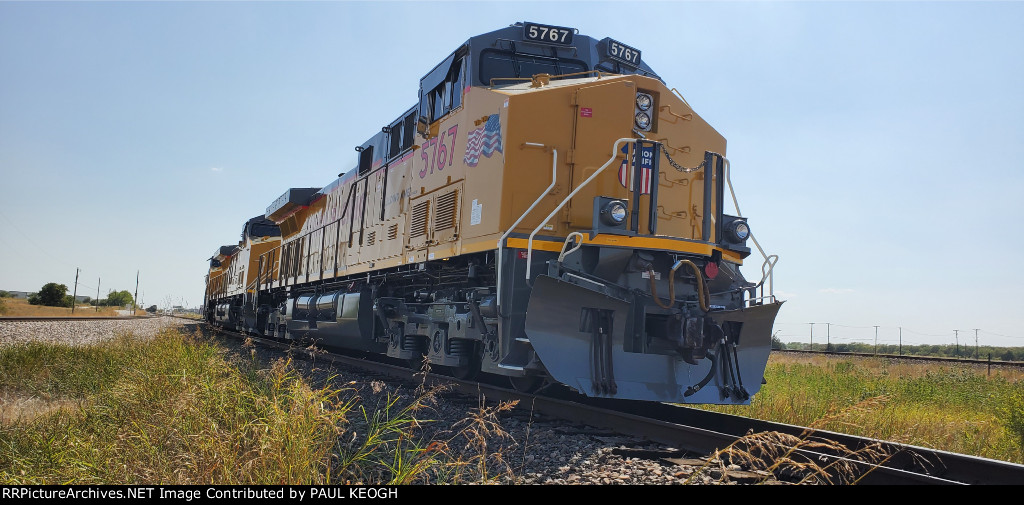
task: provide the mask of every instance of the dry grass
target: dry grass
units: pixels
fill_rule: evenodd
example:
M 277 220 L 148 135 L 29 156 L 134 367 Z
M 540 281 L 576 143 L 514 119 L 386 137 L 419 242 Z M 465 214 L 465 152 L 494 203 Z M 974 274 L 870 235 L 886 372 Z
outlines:
M 774 477 L 786 482 L 801 484 L 855 484 L 895 455 L 879 443 L 872 443 L 855 450 L 833 441 L 815 436 L 815 432 L 825 426 L 837 423 L 850 425 L 850 420 L 864 413 L 879 410 L 888 402 L 887 397 L 873 397 L 843 409 L 835 409 L 813 423 L 799 436 L 775 432 L 750 433 L 711 456 L 707 464 L 688 478 L 689 482 L 716 467 L 719 475 L 726 475 L 726 464 L 736 464 L 759 471 L 764 476 L 762 483 Z M 819 454 L 827 454 L 833 457 L 821 460 Z
M 6 298 L 5 302 L 6 310 L 2 315 L 6 317 L 95 317 L 99 316 L 106 317 L 113 317 L 118 316 L 117 307 L 96 307 L 85 305 L 77 305 L 73 314 L 71 308 L 31 305 L 24 299 Z M 147 315 L 141 308 L 137 315 Z
M 441 427 L 429 420 L 443 387 L 422 387 L 409 396 L 378 382 L 358 391 L 354 383 L 339 383 L 336 376 L 318 379 L 320 387 L 314 386 L 285 359 L 265 362 L 248 342 L 238 355 L 199 335 L 165 331 L 156 339 L 144 341 L 125 336 L 114 341 L 79 348 L 38 342 L 0 349 L 0 405 L 5 415 L 0 423 L 0 484 L 54 484 L 71 482 L 101 484 L 159 483 L 170 484 L 364 484 L 493 483 L 511 475 L 504 455 L 515 443 L 501 427 L 498 416 L 512 408 L 512 404 L 485 405 L 484 401 L 461 422 Z
M 985 366 L 923 362 L 867 357 L 849 357 L 772 354 L 765 375 L 767 383 L 748 406 L 705 406 L 701 408 L 772 421 L 805 426 L 814 425 L 822 429 L 940 449 L 953 452 L 1015 462 L 1024 462 L 1024 371 L 1014 368 L 993 368 L 990 376 Z M 887 401 L 870 409 L 855 408 L 862 402 L 883 396 Z M 830 413 L 844 411 L 843 417 L 834 417 Z

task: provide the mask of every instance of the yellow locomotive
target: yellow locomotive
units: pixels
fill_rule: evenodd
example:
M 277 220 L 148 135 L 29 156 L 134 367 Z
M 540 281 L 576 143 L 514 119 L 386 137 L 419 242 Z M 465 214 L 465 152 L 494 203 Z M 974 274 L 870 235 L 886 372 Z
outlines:
M 589 396 L 687 403 L 747 403 L 760 388 L 770 348 L 771 329 L 780 304 L 769 291 L 774 257 L 765 257 L 760 283 L 747 282 L 738 269 L 749 253 L 747 219 L 723 213 L 728 178 L 725 140 L 643 62 L 640 51 L 610 38 L 594 39 L 567 27 L 520 23 L 470 38 L 420 80 L 420 102 L 357 148 L 357 165 L 323 188 L 291 188 L 244 227 L 242 242 L 216 251 L 207 280 L 205 316 L 211 323 L 256 334 L 382 354 L 416 364 L 425 358 L 463 378 L 482 373 L 507 376 L 514 387 L 528 391 L 547 381 L 563 383 Z

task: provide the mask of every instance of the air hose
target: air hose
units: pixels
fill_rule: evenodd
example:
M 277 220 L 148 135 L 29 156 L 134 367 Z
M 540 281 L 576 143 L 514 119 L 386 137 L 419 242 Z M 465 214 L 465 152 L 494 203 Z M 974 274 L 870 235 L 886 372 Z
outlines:
M 710 311 L 710 295 L 704 282 L 702 274 L 699 268 L 696 264 L 689 260 L 682 259 L 677 261 L 673 266 L 670 272 L 668 281 L 669 285 L 669 304 L 663 304 L 657 293 L 655 279 L 655 273 L 653 269 L 649 269 L 648 272 L 652 297 L 658 306 L 665 309 L 670 309 L 675 303 L 675 281 L 674 283 L 675 272 L 684 264 L 688 265 L 694 272 L 696 278 L 698 294 L 697 295 L 701 310 L 706 313 Z

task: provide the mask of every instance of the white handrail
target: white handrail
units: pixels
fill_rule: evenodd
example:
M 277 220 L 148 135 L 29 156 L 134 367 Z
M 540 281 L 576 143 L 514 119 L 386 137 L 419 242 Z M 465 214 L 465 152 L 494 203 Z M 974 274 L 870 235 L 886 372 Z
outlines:
M 555 187 L 557 179 L 557 149 L 552 148 L 553 155 L 552 168 L 552 179 L 551 183 L 540 195 L 526 211 L 519 217 L 499 239 L 497 244 L 496 265 L 496 278 L 497 302 L 499 313 L 501 308 L 501 284 L 502 252 L 505 240 L 523 220 L 541 201 Z M 544 144 L 525 142 L 526 146 L 546 148 Z
M 756 289 L 763 286 L 767 279 L 769 286 L 769 297 L 774 299 L 773 289 L 774 291 L 773 270 L 775 265 L 779 259 L 778 255 L 767 255 L 751 231 L 750 237 L 756 247 L 764 259 L 762 266 L 762 279 L 753 287 Z M 742 217 L 741 211 L 738 205 L 738 201 L 731 182 L 731 166 L 728 158 L 723 157 L 725 166 L 725 177 L 736 211 L 738 217 Z M 767 298 L 762 296 L 761 298 Z
M 579 191 L 593 180 L 614 161 L 617 159 L 619 146 L 624 142 L 633 142 L 637 139 L 631 138 L 620 138 L 613 143 L 612 157 L 592 175 L 578 186 L 544 219 L 540 223 L 529 236 L 528 243 L 526 274 L 526 280 L 530 278 L 532 255 L 532 246 L 534 237 L 544 225 L 548 223 L 567 202 L 576 195 Z

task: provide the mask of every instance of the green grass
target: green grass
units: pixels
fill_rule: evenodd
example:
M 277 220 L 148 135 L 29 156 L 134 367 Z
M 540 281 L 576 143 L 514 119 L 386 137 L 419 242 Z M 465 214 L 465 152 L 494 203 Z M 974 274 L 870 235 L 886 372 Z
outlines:
M 410 400 L 390 393 L 377 395 L 368 404 L 348 385 L 336 386 L 331 379 L 322 387 L 313 387 L 285 360 L 263 364 L 253 351 L 248 357 L 232 357 L 214 340 L 167 330 L 148 342 L 125 336 L 109 343 L 80 347 L 32 343 L 0 349 L 0 408 L 12 411 L 17 399 L 31 398 L 44 406 L 30 411 L 6 412 L 0 427 L 0 484 L 131 483 L 194 484 L 274 484 L 479 482 L 492 481 L 471 459 L 451 447 L 468 445 L 469 430 L 449 430 L 444 438 L 424 437 L 425 414 L 433 392 L 425 391 Z M 467 418 L 467 422 L 494 414 L 482 409 Z
M 797 358 L 774 354 L 765 373 L 767 383 L 748 406 L 706 407 L 713 410 L 751 417 L 901 442 L 990 458 L 1024 463 L 1024 383 L 1019 372 L 1000 372 L 988 377 L 984 368 L 976 369 L 962 365 L 906 364 L 878 358 Z

